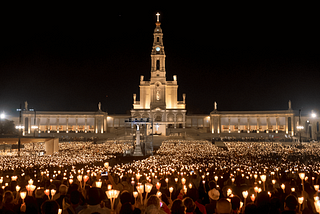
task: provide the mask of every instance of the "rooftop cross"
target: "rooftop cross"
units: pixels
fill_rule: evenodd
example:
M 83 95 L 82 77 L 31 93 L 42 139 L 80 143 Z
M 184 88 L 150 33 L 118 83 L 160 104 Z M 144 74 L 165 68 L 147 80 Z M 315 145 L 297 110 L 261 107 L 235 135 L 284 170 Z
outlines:
M 157 22 L 159 22 L 159 18 L 160 14 L 158 11 L 156 15 L 157 17 Z

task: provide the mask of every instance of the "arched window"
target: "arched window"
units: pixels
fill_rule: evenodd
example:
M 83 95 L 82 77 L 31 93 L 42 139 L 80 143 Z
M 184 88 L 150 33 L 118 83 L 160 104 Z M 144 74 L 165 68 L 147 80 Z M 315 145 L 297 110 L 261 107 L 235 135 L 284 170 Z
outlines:
M 156 70 L 160 70 L 160 60 L 157 60 L 156 63 Z

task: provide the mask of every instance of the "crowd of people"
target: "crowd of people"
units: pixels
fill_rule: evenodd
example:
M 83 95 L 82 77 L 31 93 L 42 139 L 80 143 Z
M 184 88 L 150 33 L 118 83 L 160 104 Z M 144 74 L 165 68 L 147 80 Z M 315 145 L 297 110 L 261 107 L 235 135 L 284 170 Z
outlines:
M 313 143 L 304 144 L 300 146 L 273 142 L 225 142 L 227 149 L 220 148 L 207 141 L 170 140 L 163 142 L 156 154 L 144 159 L 127 163 L 117 163 L 115 154 L 129 148 L 127 144 L 115 143 L 96 144 L 90 143 L 61 143 L 59 152 L 51 156 L 36 157 L 25 154 L 20 157 L 8 156 L 0 157 L 0 192 L 0 213 L 118 213 L 173 213 L 269 213 L 320 213 L 320 204 L 318 196 L 320 165 L 320 145 Z M 109 163 L 114 162 L 111 167 Z

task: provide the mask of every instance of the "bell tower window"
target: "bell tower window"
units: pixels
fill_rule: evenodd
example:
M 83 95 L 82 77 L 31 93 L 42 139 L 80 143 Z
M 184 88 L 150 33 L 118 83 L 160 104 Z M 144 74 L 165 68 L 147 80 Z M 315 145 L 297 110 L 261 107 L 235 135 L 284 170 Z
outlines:
M 160 70 L 160 60 L 157 60 L 156 63 L 156 70 Z
M 157 42 L 159 42 L 159 37 L 157 37 Z

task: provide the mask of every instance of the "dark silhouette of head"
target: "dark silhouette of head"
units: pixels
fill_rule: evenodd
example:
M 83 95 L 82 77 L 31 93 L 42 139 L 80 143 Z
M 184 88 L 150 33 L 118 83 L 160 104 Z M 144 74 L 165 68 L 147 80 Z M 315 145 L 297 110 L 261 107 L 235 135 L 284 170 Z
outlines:
M 59 209 L 59 206 L 57 202 L 53 200 L 48 200 L 44 202 L 41 207 L 41 213 L 44 214 L 57 214 Z
M 285 199 L 284 207 L 286 210 L 290 210 L 292 211 L 296 210 L 297 206 L 298 206 L 298 202 L 297 198 L 293 195 L 288 195 Z

